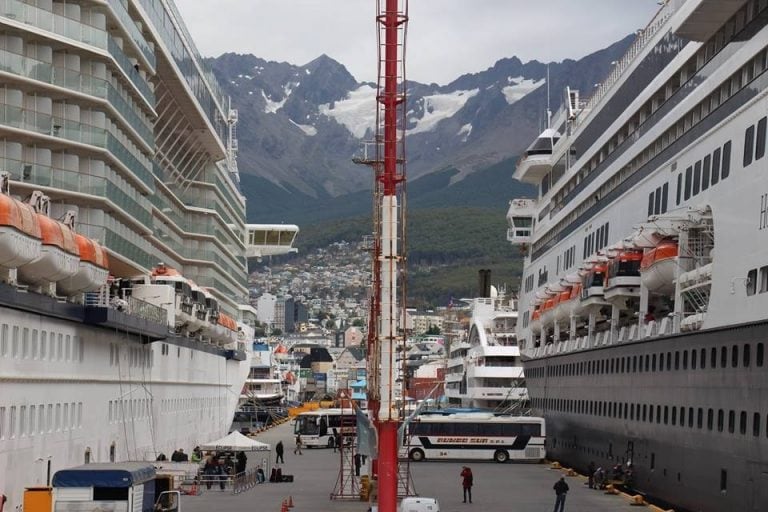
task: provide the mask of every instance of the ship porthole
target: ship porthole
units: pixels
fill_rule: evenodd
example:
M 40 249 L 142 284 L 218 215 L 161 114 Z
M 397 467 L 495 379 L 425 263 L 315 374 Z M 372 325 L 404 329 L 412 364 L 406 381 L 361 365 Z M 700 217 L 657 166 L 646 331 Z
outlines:
M 114 442 L 110 445 L 109 454 L 109 461 L 111 462 L 115 462 L 115 460 L 116 446 Z
M 92 452 L 89 446 L 88 448 L 86 448 L 84 455 L 84 462 L 85 464 L 89 464 L 91 461 L 91 456 Z

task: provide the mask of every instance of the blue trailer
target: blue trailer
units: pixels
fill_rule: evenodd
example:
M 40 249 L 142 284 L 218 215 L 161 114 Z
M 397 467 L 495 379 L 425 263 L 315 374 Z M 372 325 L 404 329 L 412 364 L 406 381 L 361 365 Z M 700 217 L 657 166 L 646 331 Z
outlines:
M 174 491 L 166 491 L 167 485 L 165 481 L 159 480 L 154 465 L 144 462 L 124 462 L 122 463 L 92 463 L 56 472 L 53 478 L 53 512 L 177 512 L 179 503 L 179 493 Z

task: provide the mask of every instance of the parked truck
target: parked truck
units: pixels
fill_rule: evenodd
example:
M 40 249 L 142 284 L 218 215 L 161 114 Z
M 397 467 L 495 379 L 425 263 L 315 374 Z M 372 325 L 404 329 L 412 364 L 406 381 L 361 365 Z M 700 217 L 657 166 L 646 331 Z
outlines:
M 56 472 L 53 478 L 52 508 L 47 511 L 24 511 L 28 512 L 179 512 L 180 492 L 171 490 L 170 480 L 164 476 L 159 476 L 151 463 L 141 462 L 125 462 L 123 463 L 92 463 Z

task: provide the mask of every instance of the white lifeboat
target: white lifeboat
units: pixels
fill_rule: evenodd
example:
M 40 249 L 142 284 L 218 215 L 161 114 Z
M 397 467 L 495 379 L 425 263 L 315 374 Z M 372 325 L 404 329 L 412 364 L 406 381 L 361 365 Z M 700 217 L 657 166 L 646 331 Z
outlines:
M 191 292 L 191 287 L 187 279 L 177 270 L 162 263 L 152 270 L 151 279 L 153 284 L 170 286 L 174 291 L 174 306 L 175 310 L 174 321 L 174 328 L 178 329 L 184 327 L 188 327 L 192 325 L 194 319 Z
M 93 240 L 79 234 L 75 234 L 75 241 L 77 245 L 79 254 L 78 270 L 73 276 L 57 281 L 57 292 L 67 295 L 72 295 L 83 292 L 95 291 L 107 283 L 109 272 L 108 257 L 103 247 Z
M 211 338 L 215 337 L 215 332 L 218 325 L 219 310 L 218 306 L 218 302 L 214 296 L 209 291 L 204 288 L 201 288 L 205 301 L 207 313 L 206 321 L 203 327 L 202 335 Z
M 570 291 L 570 297 L 567 306 L 569 310 L 569 317 L 574 316 L 579 317 L 582 313 L 584 311 L 581 302 L 582 285 L 580 281 L 579 283 L 574 284 Z
M 37 215 L 32 206 L 17 200 L 5 194 L 0 194 L 0 266 L 8 269 L 17 268 L 39 258 L 41 253 L 41 241 L 42 237 Z
M 642 258 L 639 270 L 643 285 L 651 292 L 662 294 L 670 294 L 674 292 L 675 288 L 675 275 L 678 262 L 678 245 L 676 241 L 667 240 L 659 243 L 656 247 L 646 251 Z
M 36 213 L 42 237 L 40 257 L 18 269 L 19 280 L 26 283 L 37 284 L 47 282 L 56 282 L 73 276 L 79 271 L 80 257 L 79 250 L 76 241 L 76 233 L 67 225 L 51 218 L 41 213 Z

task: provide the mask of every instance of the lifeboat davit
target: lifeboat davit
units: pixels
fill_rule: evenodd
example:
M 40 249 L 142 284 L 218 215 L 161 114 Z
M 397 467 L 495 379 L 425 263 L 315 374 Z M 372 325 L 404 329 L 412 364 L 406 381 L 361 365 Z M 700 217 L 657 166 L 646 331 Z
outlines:
M 42 235 L 37 215 L 32 206 L 17 200 L 5 194 L 0 194 L 0 266 L 11 269 L 20 267 L 40 257 L 41 251 L 41 241 Z
M 636 250 L 624 250 L 617 253 L 608 263 L 605 281 L 604 295 L 606 299 L 617 305 L 622 304 L 625 298 L 639 296 L 639 289 L 641 281 L 639 269 L 643 255 L 642 251 Z
M 588 270 L 583 278 L 581 297 L 581 307 L 584 311 L 597 310 L 608 304 L 604 298 L 604 287 L 605 277 L 607 270 L 607 266 L 605 262 L 597 262 Z
M 197 284 L 190 280 L 188 280 L 190 287 L 190 295 L 192 303 L 193 312 L 192 313 L 192 320 L 189 326 L 190 331 L 195 332 L 204 328 L 207 324 L 208 310 L 206 304 L 206 299 L 202 289 Z
M 18 269 L 19 280 L 26 283 L 36 284 L 48 282 L 56 282 L 74 276 L 79 271 L 80 256 L 75 233 L 69 226 L 40 213 L 36 213 L 37 219 L 39 224 L 42 238 L 40 257 Z
M 677 242 L 668 240 L 660 243 L 655 247 L 645 252 L 642 258 L 639 271 L 641 275 L 642 283 L 649 291 L 660 294 L 670 294 L 674 292 L 675 288 L 675 275 L 678 262 L 678 246 Z
M 108 257 L 103 247 L 95 241 L 80 234 L 75 234 L 75 242 L 78 248 L 79 260 L 77 272 L 73 275 L 57 282 L 57 291 L 69 295 L 96 290 L 107 283 L 109 272 Z

